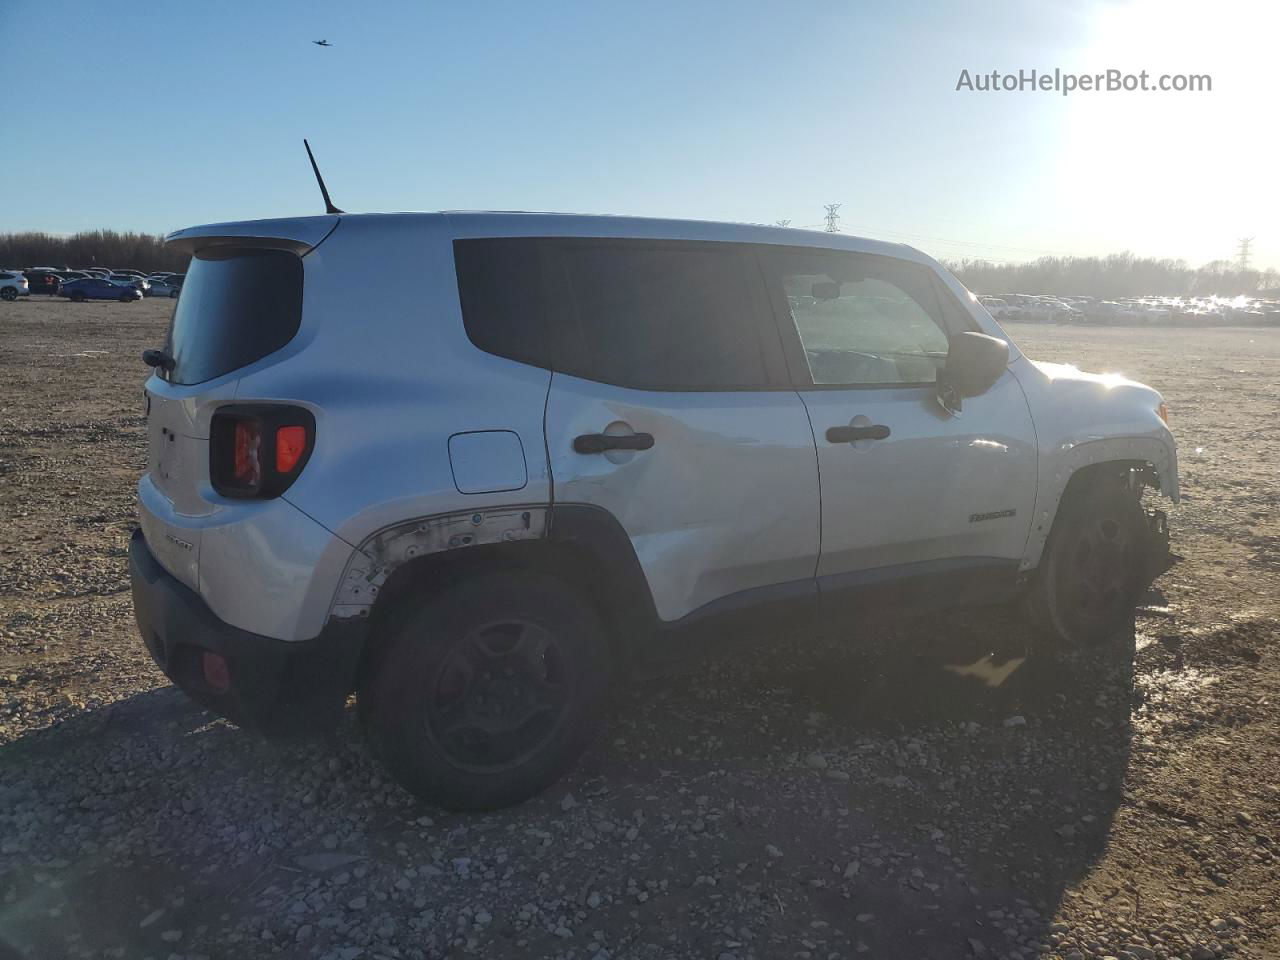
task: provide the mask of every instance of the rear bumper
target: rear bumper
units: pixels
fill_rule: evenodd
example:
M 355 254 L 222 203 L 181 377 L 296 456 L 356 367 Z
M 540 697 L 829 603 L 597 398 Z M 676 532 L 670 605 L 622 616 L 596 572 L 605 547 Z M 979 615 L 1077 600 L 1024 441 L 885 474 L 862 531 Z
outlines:
M 302 734 L 324 732 L 335 724 L 353 687 L 366 633 L 364 620 L 332 621 L 312 640 L 286 642 L 233 627 L 219 619 L 197 594 L 168 573 L 153 556 L 140 529 L 133 534 L 128 552 L 135 618 L 143 640 L 154 661 L 175 684 L 197 702 L 242 727 L 270 734 Z M 206 681 L 205 653 L 224 658 L 229 684 L 222 692 Z

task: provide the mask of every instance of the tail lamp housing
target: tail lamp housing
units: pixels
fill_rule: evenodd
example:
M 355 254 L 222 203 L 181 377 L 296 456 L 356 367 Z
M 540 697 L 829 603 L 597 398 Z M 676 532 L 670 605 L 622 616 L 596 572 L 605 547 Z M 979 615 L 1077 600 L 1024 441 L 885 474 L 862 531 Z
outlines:
M 211 483 L 216 492 L 223 496 L 239 499 L 268 499 L 280 496 L 291 486 L 305 466 L 314 448 L 315 436 L 315 417 L 306 409 L 289 405 L 264 404 L 260 405 L 232 405 L 221 408 L 212 416 L 209 449 Z

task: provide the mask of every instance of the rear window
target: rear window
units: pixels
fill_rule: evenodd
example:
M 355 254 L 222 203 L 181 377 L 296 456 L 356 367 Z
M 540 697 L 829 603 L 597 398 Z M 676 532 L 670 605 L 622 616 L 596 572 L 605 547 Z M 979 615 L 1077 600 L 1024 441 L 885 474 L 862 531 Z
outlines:
M 303 270 L 299 257 L 287 251 L 220 247 L 198 253 L 191 261 L 173 317 L 168 348 L 175 361 L 168 379 L 177 384 L 195 384 L 221 376 L 255 361 L 285 346 L 301 326 Z

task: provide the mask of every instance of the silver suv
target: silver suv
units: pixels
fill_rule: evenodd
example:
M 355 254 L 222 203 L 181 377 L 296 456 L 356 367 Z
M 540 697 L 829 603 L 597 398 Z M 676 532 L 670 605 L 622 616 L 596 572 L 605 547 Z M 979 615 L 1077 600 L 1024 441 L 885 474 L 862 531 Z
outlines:
M 327 216 L 202 226 L 173 233 L 168 242 L 193 257 L 164 348 L 146 351 L 150 459 L 139 485 L 141 525 L 129 549 L 136 616 L 145 643 L 164 672 L 199 702 L 249 728 L 314 731 L 337 720 L 353 690 L 372 745 L 408 789 L 452 808 L 491 808 L 520 801 L 558 779 L 599 727 L 608 679 L 660 644 L 734 621 L 757 627 L 834 619 L 868 604 L 905 607 L 1022 598 L 1047 631 L 1067 644 L 1091 644 L 1124 626 L 1167 545 L 1163 516 L 1140 505 L 1144 485 L 1177 500 L 1176 450 L 1158 393 L 1135 382 L 1027 360 L 967 291 L 931 258 L 906 246 L 796 230 L 729 224 L 535 214 L 445 213 Z
M 20 296 L 28 296 L 30 292 L 29 283 L 24 274 L 15 270 L 6 270 L 0 269 L 0 299 L 11 302 L 16 300 Z

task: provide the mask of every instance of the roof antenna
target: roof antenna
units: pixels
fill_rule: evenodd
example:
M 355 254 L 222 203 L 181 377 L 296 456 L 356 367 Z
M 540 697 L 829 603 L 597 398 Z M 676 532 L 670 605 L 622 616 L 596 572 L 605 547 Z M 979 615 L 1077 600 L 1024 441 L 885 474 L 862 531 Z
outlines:
M 304 138 L 304 144 L 314 173 L 325 203 L 327 214 L 342 214 L 344 211 L 336 207 L 332 202 L 307 139 Z

